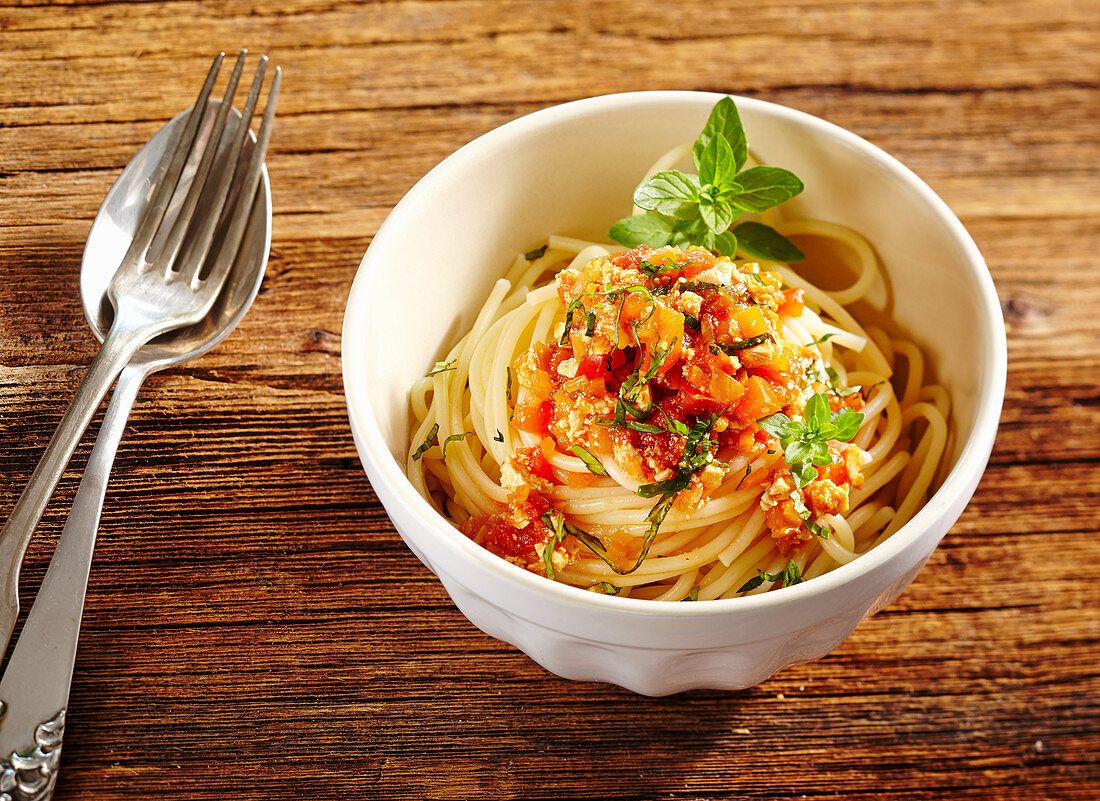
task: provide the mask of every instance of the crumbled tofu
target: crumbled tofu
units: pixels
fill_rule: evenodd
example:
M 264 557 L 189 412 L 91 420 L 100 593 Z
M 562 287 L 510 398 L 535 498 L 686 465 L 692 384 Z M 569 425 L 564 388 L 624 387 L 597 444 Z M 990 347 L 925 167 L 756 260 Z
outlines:
M 728 285 L 732 283 L 732 273 L 733 263 L 727 260 L 719 260 L 715 266 L 702 272 L 693 279 L 698 282 L 703 282 L 718 285 Z
M 505 461 L 501 466 L 501 486 L 506 489 L 512 490 L 522 486 L 525 482 L 523 477 L 520 472 L 515 469 L 510 461 Z
M 579 365 L 575 358 L 569 358 L 559 363 L 556 368 L 557 372 L 561 375 L 567 378 L 572 378 L 576 376 Z

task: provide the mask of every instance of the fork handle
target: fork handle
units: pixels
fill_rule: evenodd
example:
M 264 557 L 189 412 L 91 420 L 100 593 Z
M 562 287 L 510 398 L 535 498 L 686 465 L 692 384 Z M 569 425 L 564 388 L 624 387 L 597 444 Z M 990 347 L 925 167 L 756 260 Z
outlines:
M 6 650 L 19 611 L 18 588 L 19 571 L 30 538 L 62 474 L 101 401 L 112 383 L 140 346 L 156 333 L 135 327 L 115 325 L 111 330 L 77 390 L 71 403 L 0 533 L 0 655 Z
M 51 562 L 0 683 L 0 707 L 5 711 L 0 723 L 0 793 L 3 789 L 4 774 L 10 771 L 13 778 L 26 779 L 26 773 L 45 783 L 56 771 L 88 577 L 103 501 L 113 461 L 136 395 L 149 370 L 143 366 L 128 366 L 123 370 L 111 399 Z

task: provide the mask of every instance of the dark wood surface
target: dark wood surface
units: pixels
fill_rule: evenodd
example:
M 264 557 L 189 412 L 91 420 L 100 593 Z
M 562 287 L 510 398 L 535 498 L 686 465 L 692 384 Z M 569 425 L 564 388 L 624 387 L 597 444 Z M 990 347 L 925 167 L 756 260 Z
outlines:
M 0 517 L 10 511 L 96 348 L 81 314 L 77 280 L 84 238 L 102 196 L 136 148 L 192 98 L 215 48 L 267 51 L 286 71 L 279 118 L 268 159 L 276 211 L 270 269 L 254 308 L 229 340 L 204 358 L 151 378 L 139 399 L 111 480 L 88 597 L 57 798 L 668 799 L 810 798 L 895 799 L 1100 799 L 1100 206 L 1100 6 L 1087 0 L 650 2 L 437 1 L 128 2 L 41 4 L 0 0 Z M 817 114 L 871 139 L 917 171 L 962 218 L 988 259 L 1009 329 L 1010 379 L 999 440 L 978 494 L 914 585 L 829 656 L 739 693 L 697 692 L 650 700 L 613 687 L 561 681 L 468 624 L 397 537 L 358 463 L 346 419 L 340 374 L 340 321 L 350 281 L 375 229 L 414 181 L 458 146 L 501 123 L 547 105 L 595 94 L 653 88 L 715 89 L 769 99 Z M 23 569 L 24 609 L 44 571 L 89 448 L 83 445 L 59 490 Z

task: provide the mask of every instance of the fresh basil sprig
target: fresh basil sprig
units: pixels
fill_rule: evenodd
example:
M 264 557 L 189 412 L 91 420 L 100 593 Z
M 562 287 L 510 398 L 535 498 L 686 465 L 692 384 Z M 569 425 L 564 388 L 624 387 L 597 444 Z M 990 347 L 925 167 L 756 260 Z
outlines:
M 725 96 L 716 104 L 692 149 L 692 159 L 698 174 L 692 175 L 673 170 L 659 172 L 642 182 L 634 192 L 634 203 L 647 212 L 618 221 L 608 232 L 612 240 L 629 247 L 647 245 L 652 247 L 700 245 L 725 256 L 733 257 L 738 248 L 756 258 L 787 262 L 801 260 L 805 256 L 794 244 L 767 225 L 749 221 L 730 228 L 744 214 L 759 213 L 779 205 L 803 191 L 804 183 L 789 171 L 778 167 L 760 166 L 743 169 L 748 154 L 746 137 L 736 106 L 731 98 Z
M 832 413 L 826 393 L 814 393 L 806 403 L 803 421 L 793 421 L 781 412 L 757 420 L 757 424 L 763 429 L 778 438 L 784 450 L 784 455 L 799 488 L 804 487 L 817 477 L 816 465 L 825 466 L 833 463 L 828 450 L 828 441 L 833 440 L 847 442 L 855 436 L 864 418 L 864 414 L 848 409 Z

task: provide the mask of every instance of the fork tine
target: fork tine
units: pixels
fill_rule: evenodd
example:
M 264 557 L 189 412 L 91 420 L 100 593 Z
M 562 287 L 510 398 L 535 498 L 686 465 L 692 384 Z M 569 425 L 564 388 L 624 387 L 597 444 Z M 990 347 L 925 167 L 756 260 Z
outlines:
M 164 271 L 166 282 L 174 279 L 170 269 L 179 253 L 184 237 L 190 224 L 216 154 L 225 128 L 225 124 L 242 71 L 247 50 L 241 49 L 218 110 L 210 137 L 205 144 L 200 162 L 184 201 L 165 241 L 156 255 L 147 260 L 157 270 Z
M 228 150 L 220 172 L 215 179 L 211 179 L 212 187 L 205 189 L 210 193 L 203 198 L 206 204 L 197 222 L 197 228 L 189 239 L 186 251 L 178 261 L 180 278 L 196 286 L 207 256 L 210 252 L 214 237 L 233 184 L 233 179 L 237 173 L 240 157 L 257 103 L 264 78 L 268 59 L 266 55 L 260 58 L 245 106 L 237 125 L 234 138 Z
M 211 92 L 225 55 L 223 51 L 216 56 L 209 70 L 202 89 L 191 110 L 185 128 L 172 149 L 165 154 L 154 177 L 155 190 L 153 198 L 142 215 L 137 229 L 125 256 L 120 265 L 119 271 L 132 268 L 141 262 L 159 227 L 189 156 Z
M 219 285 L 224 280 L 236 258 L 238 250 L 251 214 L 259 184 L 271 131 L 281 82 L 281 69 L 277 65 L 269 91 L 261 124 L 246 172 L 240 182 L 235 182 L 240 193 L 236 201 L 231 207 L 231 219 L 220 244 L 216 260 L 206 280 Z

